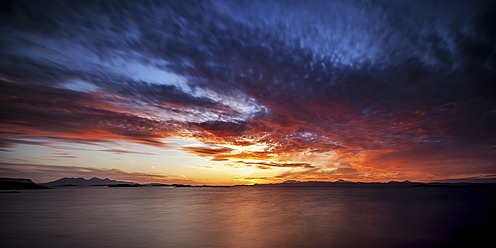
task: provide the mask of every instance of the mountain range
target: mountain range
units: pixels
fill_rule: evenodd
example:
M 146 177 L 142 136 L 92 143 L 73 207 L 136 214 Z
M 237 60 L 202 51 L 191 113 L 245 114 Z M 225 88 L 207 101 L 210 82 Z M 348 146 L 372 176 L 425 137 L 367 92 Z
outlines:
M 0 188 L 1 190 L 20 189 L 50 189 L 50 188 L 46 186 L 42 186 L 35 183 L 31 180 L 30 179 L 16 178 L 0 178 Z
M 277 187 L 358 187 L 362 186 L 373 187 L 469 187 L 478 186 L 476 187 L 485 186 L 496 186 L 496 183 L 483 183 L 461 182 L 434 182 L 426 183 L 406 181 L 390 181 L 386 183 L 378 182 L 354 182 L 350 181 L 340 180 L 334 182 L 320 181 L 304 181 L 306 182 L 290 180 L 280 183 L 266 184 L 256 184 L 252 186 Z
M 78 178 L 71 178 L 65 177 L 54 181 L 45 183 L 41 183 L 40 185 L 51 187 L 66 186 L 96 186 L 111 185 L 128 184 L 132 185 L 136 183 L 131 182 L 112 180 L 108 178 L 102 179 L 96 177 L 90 178 L 92 179 Z

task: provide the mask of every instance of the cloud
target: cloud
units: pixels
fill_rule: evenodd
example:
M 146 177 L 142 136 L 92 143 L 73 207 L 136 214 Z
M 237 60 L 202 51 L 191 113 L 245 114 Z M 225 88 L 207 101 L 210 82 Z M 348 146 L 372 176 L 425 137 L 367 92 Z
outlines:
M 202 147 L 183 147 L 183 149 L 185 149 L 197 155 L 202 156 L 213 156 L 220 155 L 222 154 L 231 152 L 233 149 L 225 147 L 214 148 Z
M 0 141 L 0 147 L 10 147 L 18 145 L 44 145 L 44 142 L 36 141 L 25 140 L 17 139 L 1 138 Z
M 114 139 L 122 139 L 159 146 L 163 143 L 159 139 L 167 136 L 167 125 L 151 119 L 120 111 L 110 104 L 98 98 L 98 96 L 86 93 L 78 93 L 68 90 L 51 88 L 40 86 L 33 86 L 5 83 L 1 85 L 3 98 L 0 107 L 2 113 L 1 124 L 4 130 L 10 130 L 4 135 L 14 137 L 33 136 L 40 137 L 44 136 L 56 139 L 69 139 L 73 141 L 103 142 Z
M 79 158 L 77 157 L 72 154 L 67 152 L 63 152 L 57 151 L 58 152 L 54 152 L 54 156 L 56 156 L 56 158 L 67 158 L 72 159 Z
M 315 168 L 315 167 L 308 163 L 288 163 L 268 162 L 253 162 L 239 161 L 235 161 L 234 163 L 250 165 L 255 165 L 263 169 L 267 169 L 267 167 L 274 167 L 293 168 Z
M 147 155 L 155 155 L 157 154 L 147 152 L 129 151 L 128 150 L 112 149 L 102 149 L 104 150 L 99 150 L 97 151 L 111 152 L 109 153 L 120 154 L 130 154 Z

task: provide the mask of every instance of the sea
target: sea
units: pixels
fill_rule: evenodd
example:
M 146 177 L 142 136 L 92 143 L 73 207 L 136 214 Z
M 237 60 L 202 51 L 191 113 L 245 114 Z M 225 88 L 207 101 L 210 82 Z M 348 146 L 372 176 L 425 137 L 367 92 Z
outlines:
M 63 187 L 50 190 L 24 190 L 17 193 L 0 193 L 0 247 L 164 247 L 244 247 L 248 248 L 267 247 L 475 247 L 485 247 L 494 242 L 493 238 L 496 232 L 496 191 L 494 187 L 330 187 L 261 187 L 199 188 L 140 187 L 130 188 L 86 187 Z

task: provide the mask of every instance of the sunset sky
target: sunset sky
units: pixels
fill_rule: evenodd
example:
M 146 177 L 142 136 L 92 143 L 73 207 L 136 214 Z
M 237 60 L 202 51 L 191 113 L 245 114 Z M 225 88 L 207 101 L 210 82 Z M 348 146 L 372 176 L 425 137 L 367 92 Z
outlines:
M 253 1 L 227 1 L 2 1 L 0 23 L 0 176 L 30 178 L 37 182 L 47 182 L 63 177 L 99 177 L 127 181 L 223 185 L 283 182 L 287 180 L 314 181 L 335 181 L 339 179 L 362 182 L 404 180 L 428 182 L 455 179 L 496 179 L 496 5 L 491 1 Z

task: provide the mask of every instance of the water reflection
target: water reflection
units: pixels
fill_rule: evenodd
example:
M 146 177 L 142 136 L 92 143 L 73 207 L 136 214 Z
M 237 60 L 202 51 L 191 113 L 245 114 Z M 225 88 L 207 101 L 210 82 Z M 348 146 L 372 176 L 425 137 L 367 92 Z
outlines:
M 483 223 L 494 220 L 494 189 L 466 189 L 358 188 L 227 188 L 97 188 L 89 187 L 35 191 L 24 191 L 19 194 L 2 194 L 0 241 L 4 247 L 66 247 L 70 246 L 93 247 L 369 247 L 434 247 L 459 243 L 473 241 L 466 231 L 475 228 L 480 231 L 476 237 L 484 237 Z

